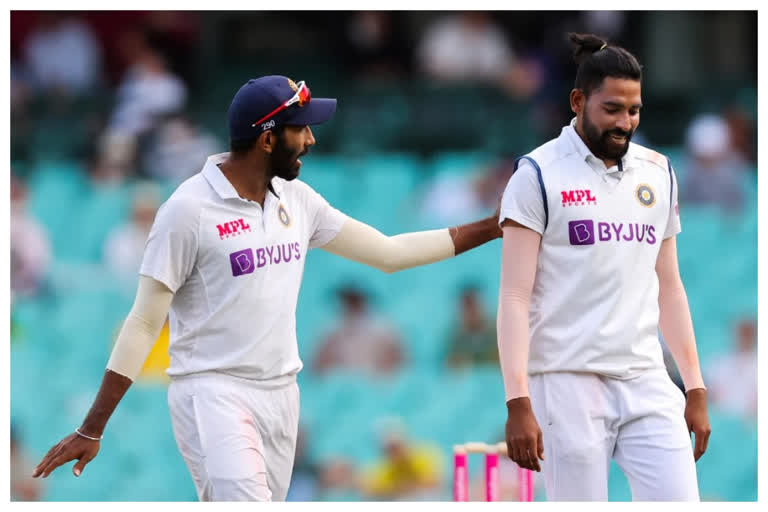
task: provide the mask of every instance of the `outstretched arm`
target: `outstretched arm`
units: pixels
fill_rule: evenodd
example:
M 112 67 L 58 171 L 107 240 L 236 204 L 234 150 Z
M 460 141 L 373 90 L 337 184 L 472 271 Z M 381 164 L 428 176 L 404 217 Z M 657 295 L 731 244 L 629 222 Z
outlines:
M 493 216 L 473 223 L 450 228 L 402 234 L 394 236 L 387 236 L 370 226 L 351 218 L 347 218 L 339 233 L 322 248 L 332 253 L 373 267 L 389 273 L 443 260 L 457 255 L 501 236 L 501 231 L 497 223 L 497 217 Z
M 79 476 L 87 463 L 95 457 L 99 450 L 99 442 L 107 422 L 122 398 L 139 373 L 158 336 L 167 316 L 174 294 L 162 283 L 146 276 L 140 276 L 137 293 L 134 304 L 124 323 L 111 355 L 98 393 L 78 433 L 73 433 L 66 437 L 49 451 L 35 469 L 32 475 L 46 477 L 58 467 L 74 459 L 80 460 L 73 469 L 75 476 Z

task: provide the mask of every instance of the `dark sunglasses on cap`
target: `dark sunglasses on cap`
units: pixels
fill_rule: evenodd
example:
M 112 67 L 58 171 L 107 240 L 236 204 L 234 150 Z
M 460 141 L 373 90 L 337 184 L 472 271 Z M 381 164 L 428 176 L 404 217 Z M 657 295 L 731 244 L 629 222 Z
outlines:
M 300 81 L 297 85 L 296 93 L 289 99 L 283 103 L 274 110 L 251 125 L 254 127 L 294 104 L 298 103 L 298 107 L 303 107 L 311 101 L 311 93 L 309 88 L 304 81 Z

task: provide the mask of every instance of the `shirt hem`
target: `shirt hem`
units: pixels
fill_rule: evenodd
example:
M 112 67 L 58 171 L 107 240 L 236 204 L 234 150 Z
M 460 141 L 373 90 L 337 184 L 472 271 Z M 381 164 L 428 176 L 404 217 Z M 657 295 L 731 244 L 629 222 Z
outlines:
M 297 381 L 297 374 L 292 374 L 284 375 L 272 378 L 262 379 L 249 378 L 229 373 L 224 371 L 212 370 L 204 370 L 206 371 L 192 372 L 183 374 L 169 375 L 171 381 L 180 381 L 203 377 L 218 377 L 232 380 L 243 383 L 243 384 L 261 389 L 277 389 L 289 386 L 293 384 Z

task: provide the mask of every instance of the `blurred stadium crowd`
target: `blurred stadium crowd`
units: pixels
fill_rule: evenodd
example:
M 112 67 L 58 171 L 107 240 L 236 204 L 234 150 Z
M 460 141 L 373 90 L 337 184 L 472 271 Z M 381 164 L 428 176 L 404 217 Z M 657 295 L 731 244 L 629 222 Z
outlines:
M 389 234 L 468 221 L 494 210 L 517 156 L 556 136 L 570 117 L 567 100 L 574 73 L 564 35 L 567 29 L 604 35 L 633 51 L 645 67 L 643 119 L 635 139 L 669 155 L 678 174 L 683 231 L 678 239 L 681 273 L 686 284 L 711 403 L 712 440 L 698 468 L 703 500 L 754 500 L 757 496 L 757 308 L 756 13 L 598 12 L 285 12 L 213 13 L 177 12 L 11 12 L 11 489 L 15 500 L 151 501 L 196 499 L 194 487 L 174 443 L 165 400 L 167 329 L 107 427 L 101 453 L 78 480 L 64 470 L 43 481 L 30 480 L 31 465 L 52 442 L 79 424 L 95 394 L 115 336 L 132 303 L 143 246 L 157 208 L 180 182 L 199 171 L 207 155 L 227 150 L 225 112 L 236 89 L 250 77 L 280 73 L 308 83 L 316 95 L 340 98 L 335 120 L 315 131 L 318 143 L 304 163 L 301 177 L 341 210 Z M 454 260 L 389 276 L 317 250 L 308 258 L 297 321 L 301 355 L 302 427 L 289 500 L 392 499 L 450 499 L 450 456 L 453 443 L 502 440 L 505 415 L 494 328 L 501 246 L 490 244 Z M 516 499 L 514 464 L 506 460 L 501 467 L 503 498 Z M 610 498 L 629 499 L 629 488 L 617 468 L 612 466 Z M 472 495 L 480 497 L 480 461 L 469 466 L 477 481 Z M 680 382 L 670 357 L 669 373 Z

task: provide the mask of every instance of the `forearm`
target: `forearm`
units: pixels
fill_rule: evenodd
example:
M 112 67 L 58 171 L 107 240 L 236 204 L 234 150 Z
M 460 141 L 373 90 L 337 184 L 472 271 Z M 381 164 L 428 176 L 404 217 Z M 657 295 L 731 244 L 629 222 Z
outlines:
M 321 248 L 336 255 L 379 269 L 384 272 L 389 273 L 419 265 L 443 260 L 454 255 L 454 248 L 447 229 L 412 233 L 389 237 L 370 226 L 349 217 L 335 238 Z
M 121 329 L 112 351 L 102 383 L 96 398 L 81 428 L 83 434 L 93 437 L 101 436 L 108 420 L 127 390 L 138 375 L 160 332 L 167 316 L 173 294 L 161 283 L 145 276 L 140 276 L 135 302 Z
M 498 216 L 494 216 L 472 223 L 449 228 L 449 232 L 451 236 L 455 250 L 455 256 L 464 252 L 484 244 L 489 241 L 498 238 L 502 237 L 502 232 L 498 224 Z
M 529 311 L 541 237 L 538 233 L 518 225 L 505 225 L 502 249 L 502 263 L 499 304 L 497 315 L 497 332 L 500 361 L 507 400 L 528 396 L 528 384 L 527 373 L 530 343 L 529 332 Z
M 683 285 L 680 283 L 673 285 L 660 286 L 659 301 L 659 326 L 665 342 L 677 366 L 684 384 L 686 391 L 697 388 L 705 388 L 701 372 L 697 351 L 693 326 L 686 294 Z
M 132 380 L 111 370 L 107 369 L 105 373 L 97 396 L 79 430 L 84 434 L 91 437 L 100 437 L 105 429 L 106 424 L 120 401 L 132 383 Z
M 147 276 L 140 276 L 135 301 L 121 329 L 107 365 L 108 369 L 132 380 L 136 379 L 156 341 L 167 317 L 174 294 L 163 284 Z
M 528 305 L 525 300 L 513 295 L 500 295 L 497 320 L 499 357 L 502 372 L 506 401 L 530 395 L 528 388 L 527 367 L 529 352 Z
M 389 273 L 436 262 L 449 258 L 498 237 L 500 233 L 494 217 L 458 227 L 401 234 L 394 236 L 387 236 L 370 226 L 349 217 L 335 238 L 322 248 L 332 253 L 373 267 Z

